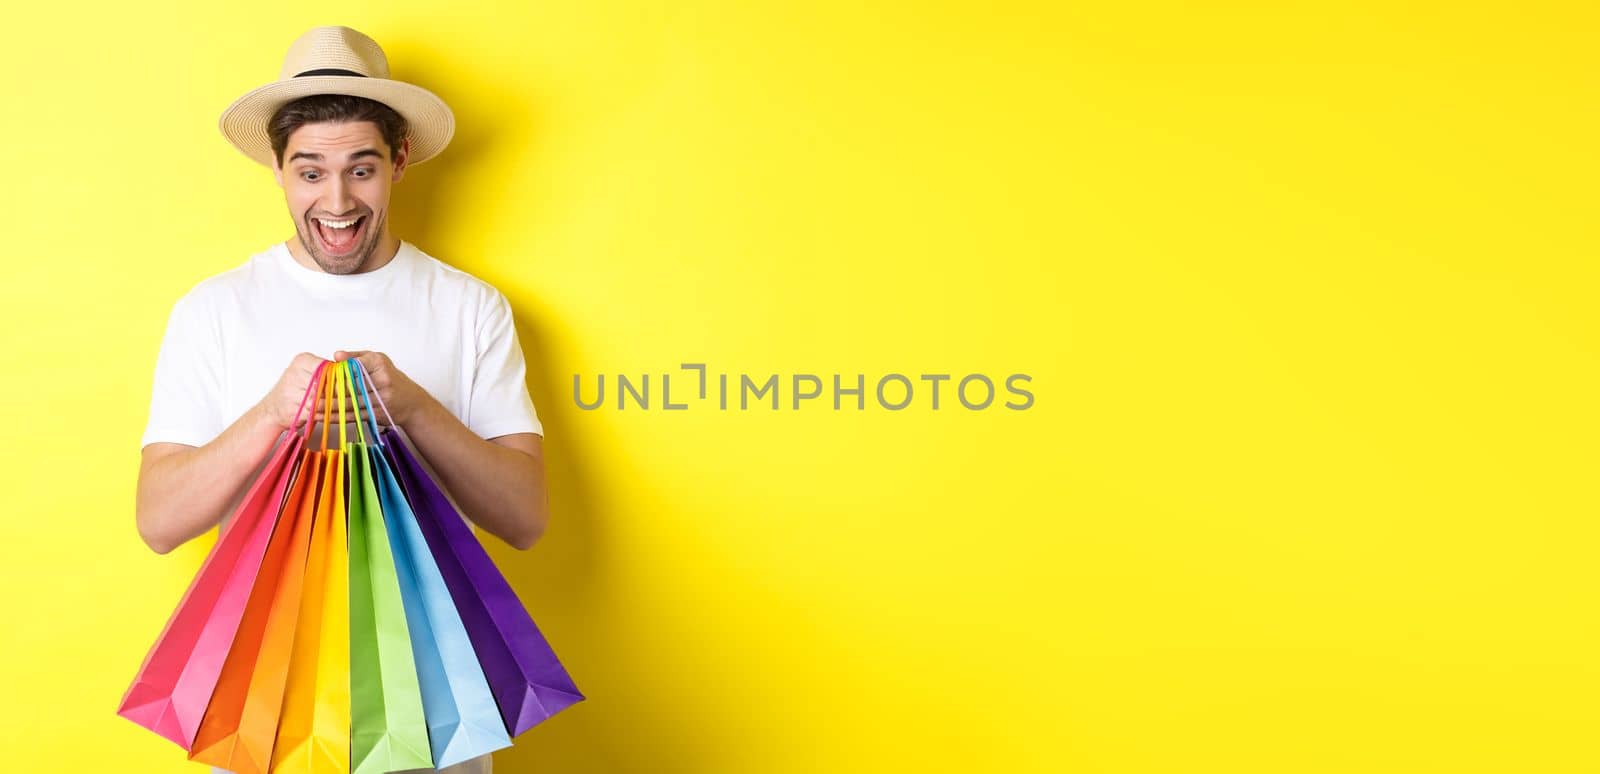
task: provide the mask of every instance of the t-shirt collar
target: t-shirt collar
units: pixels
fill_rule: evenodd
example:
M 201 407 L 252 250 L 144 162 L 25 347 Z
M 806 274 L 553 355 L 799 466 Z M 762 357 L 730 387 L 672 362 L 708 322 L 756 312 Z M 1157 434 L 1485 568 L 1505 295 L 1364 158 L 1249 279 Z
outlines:
M 281 241 L 274 244 L 270 251 L 273 259 L 283 271 L 302 284 L 320 289 L 339 291 L 353 291 L 370 289 L 388 282 L 391 278 L 400 274 L 414 257 L 415 247 L 405 240 L 401 240 L 399 248 L 393 259 L 375 271 L 344 275 L 333 274 L 305 267 L 296 260 L 286 243 Z

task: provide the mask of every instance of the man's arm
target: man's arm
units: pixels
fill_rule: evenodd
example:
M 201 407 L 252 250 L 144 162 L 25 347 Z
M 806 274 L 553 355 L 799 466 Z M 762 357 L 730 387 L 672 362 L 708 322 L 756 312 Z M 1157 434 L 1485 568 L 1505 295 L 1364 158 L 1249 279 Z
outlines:
M 211 442 L 199 447 L 176 443 L 157 442 L 144 446 L 137 488 L 136 521 L 140 537 L 157 553 L 164 554 L 217 525 L 236 494 L 242 489 L 284 429 L 260 404 L 242 415 Z
M 471 521 L 521 551 L 531 548 L 543 535 L 550 516 L 541 436 L 532 432 L 511 434 L 486 440 L 478 436 L 432 397 L 428 398 L 402 427 Z
M 163 554 L 218 525 L 234 498 L 243 489 L 285 428 L 302 429 L 304 421 L 315 421 L 316 401 L 308 391 L 320 365 L 328 362 L 310 353 L 296 354 L 269 393 L 210 441 L 199 447 L 180 443 L 154 442 L 144 446 L 137 490 L 136 521 L 140 537 L 155 551 Z M 309 401 L 312 410 L 302 418 L 301 411 Z

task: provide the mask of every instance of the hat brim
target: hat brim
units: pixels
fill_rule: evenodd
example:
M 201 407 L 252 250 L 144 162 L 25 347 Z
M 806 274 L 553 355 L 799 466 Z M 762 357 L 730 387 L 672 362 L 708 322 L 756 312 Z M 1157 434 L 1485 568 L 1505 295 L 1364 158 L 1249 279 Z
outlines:
M 443 100 L 428 90 L 409 83 L 387 79 L 352 76 L 306 76 L 271 83 L 247 92 L 222 112 L 218 126 L 226 139 L 248 157 L 264 166 L 275 167 L 276 163 L 267 129 L 268 123 L 279 108 L 293 100 L 316 94 L 341 94 L 369 98 L 389 106 L 406 119 L 411 147 L 407 166 L 423 163 L 442 152 L 453 136 L 455 125 L 453 113 Z

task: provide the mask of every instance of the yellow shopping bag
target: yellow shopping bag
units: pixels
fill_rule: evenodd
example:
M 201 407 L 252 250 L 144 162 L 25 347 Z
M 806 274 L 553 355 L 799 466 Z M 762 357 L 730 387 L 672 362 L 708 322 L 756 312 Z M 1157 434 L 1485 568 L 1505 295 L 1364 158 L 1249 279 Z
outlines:
M 273 749 L 271 771 L 275 774 L 348 774 L 350 768 L 351 700 L 349 662 L 349 620 L 345 466 L 341 451 L 345 443 L 345 407 L 342 391 L 347 368 L 330 368 L 333 378 L 324 379 L 322 448 L 312 452 L 318 487 L 299 623 L 296 630 L 277 741 Z M 339 446 L 328 448 L 329 403 L 338 400 Z

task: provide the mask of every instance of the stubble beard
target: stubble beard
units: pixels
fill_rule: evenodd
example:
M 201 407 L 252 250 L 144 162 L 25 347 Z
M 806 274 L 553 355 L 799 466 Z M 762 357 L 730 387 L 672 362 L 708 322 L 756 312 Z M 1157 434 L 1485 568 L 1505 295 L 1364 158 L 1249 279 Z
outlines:
M 320 243 L 314 232 L 316 226 L 308 215 L 297 235 L 303 247 L 317 265 L 326 273 L 340 275 L 356 273 L 369 262 L 379 242 L 386 217 L 386 212 L 367 216 L 370 222 L 363 225 L 364 233 L 361 244 L 349 256 L 341 257 L 327 255 L 321 250 Z

